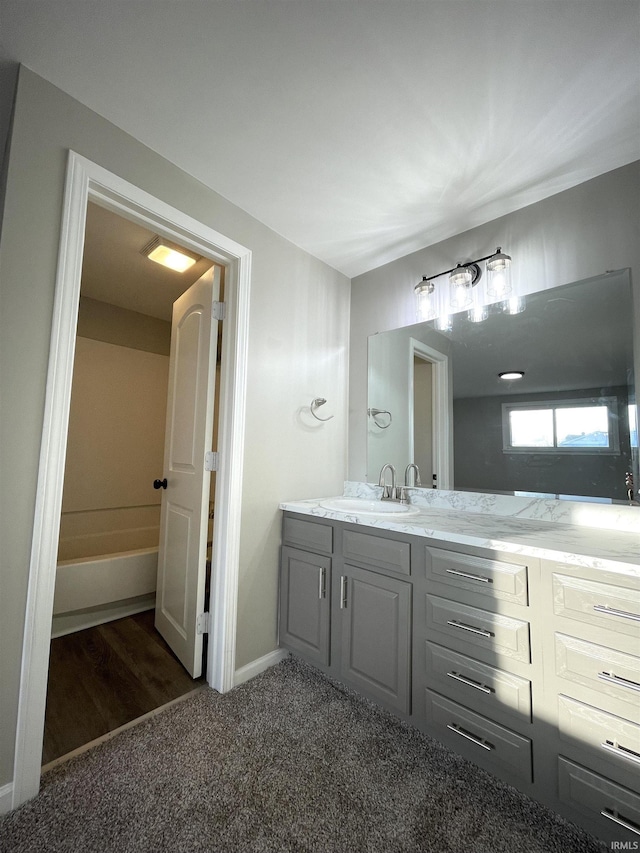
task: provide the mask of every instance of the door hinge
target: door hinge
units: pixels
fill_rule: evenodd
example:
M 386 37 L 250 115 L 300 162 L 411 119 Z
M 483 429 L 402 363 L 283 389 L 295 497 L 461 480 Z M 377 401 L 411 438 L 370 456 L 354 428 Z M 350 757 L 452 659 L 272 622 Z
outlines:
M 226 303 L 219 301 L 214 301 L 212 304 L 212 319 L 219 321 L 224 321 L 226 314 Z
M 209 612 L 204 612 L 197 617 L 196 624 L 196 633 L 199 635 L 208 634 L 210 626 L 210 616 Z
M 205 471 L 210 472 L 214 472 L 218 471 L 219 463 L 219 455 L 217 451 L 207 451 L 205 454 Z

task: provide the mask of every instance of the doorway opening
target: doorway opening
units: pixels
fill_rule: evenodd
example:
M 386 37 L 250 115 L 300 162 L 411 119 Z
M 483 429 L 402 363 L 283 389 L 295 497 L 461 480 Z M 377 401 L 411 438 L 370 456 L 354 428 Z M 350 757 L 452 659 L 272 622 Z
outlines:
M 446 490 L 453 488 L 453 431 L 451 366 L 448 353 L 410 336 L 409 341 L 409 417 L 410 461 L 416 461 L 421 472 L 423 485 Z
M 222 340 L 221 412 L 216 490 L 216 512 L 211 571 L 211 611 L 206 680 L 215 689 L 225 693 L 234 683 L 244 437 L 251 257 L 251 251 L 194 218 L 72 151 L 68 157 L 53 315 L 31 551 L 17 721 L 12 808 L 16 808 L 37 794 L 39 789 L 56 566 L 78 308 L 87 203 L 92 201 L 225 267 L 226 319 Z M 191 613 L 192 627 L 196 633 L 196 613 Z
M 211 259 L 199 258 L 188 271 L 178 272 L 150 261 L 141 251 L 155 238 L 150 230 L 90 201 L 87 210 L 55 588 L 43 752 L 43 765 L 194 689 L 203 680 L 199 673 L 186 672 L 155 625 L 155 615 L 162 490 L 156 487 L 163 480 L 166 409 L 170 373 L 172 304 L 215 265 Z M 213 441 L 206 444 L 217 450 L 222 331 L 221 324 L 214 338 Z M 210 580 L 216 473 L 211 472 L 207 507 L 207 545 L 205 597 Z M 215 272 L 223 303 L 224 267 L 216 267 Z
M 423 486 L 437 485 L 437 476 L 434 470 L 433 457 L 433 445 L 434 441 L 433 430 L 433 390 L 432 363 L 414 351 L 413 376 L 413 453 L 412 458 L 421 473 Z

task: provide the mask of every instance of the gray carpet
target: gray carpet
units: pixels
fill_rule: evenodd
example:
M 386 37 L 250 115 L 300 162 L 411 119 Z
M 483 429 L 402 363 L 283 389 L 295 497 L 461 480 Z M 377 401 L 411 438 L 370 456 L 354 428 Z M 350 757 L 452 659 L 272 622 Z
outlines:
M 45 774 L 39 797 L 0 820 L 0 850 L 4 853 L 219 853 L 260 853 L 264 851 L 300 853 L 418 853 L 601 853 L 604 847 L 560 818 L 461 759 L 442 746 L 355 695 L 332 684 L 306 665 L 290 659 L 223 696 L 207 689 Z

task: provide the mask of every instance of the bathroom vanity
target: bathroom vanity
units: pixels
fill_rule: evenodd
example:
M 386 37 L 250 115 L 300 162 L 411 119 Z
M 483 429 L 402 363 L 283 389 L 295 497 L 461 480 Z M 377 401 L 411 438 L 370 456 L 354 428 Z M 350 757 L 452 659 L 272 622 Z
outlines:
M 475 763 L 606 841 L 640 841 L 640 509 L 608 507 L 604 516 L 595 505 L 448 492 L 415 492 L 410 512 L 380 516 L 372 512 L 341 511 L 321 500 L 284 503 L 280 596 L 280 645 L 389 710 Z M 374 486 L 346 483 L 345 494 L 376 500 L 381 490 Z

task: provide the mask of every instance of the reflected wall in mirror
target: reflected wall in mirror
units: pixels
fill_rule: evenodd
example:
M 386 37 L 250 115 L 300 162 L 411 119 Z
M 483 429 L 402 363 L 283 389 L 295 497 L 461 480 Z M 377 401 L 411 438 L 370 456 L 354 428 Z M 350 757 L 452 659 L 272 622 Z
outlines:
M 368 340 L 368 406 L 391 413 L 392 418 L 368 415 L 368 480 L 376 483 L 381 466 L 390 461 L 401 473 L 409 462 L 422 460 L 422 485 L 431 488 L 435 474 L 439 488 L 505 493 L 524 493 L 542 497 L 578 497 L 626 501 L 627 497 L 626 473 L 632 472 L 638 490 L 638 436 L 633 361 L 634 337 L 630 272 L 625 270 L 528 295 L 524 312 L 511 315 L 494 304 L 484 322 L 472 323 L 465 314 L 454 315 L 450 332 L 436 332 L 433 321 L 373 335 Z M 502 380 L 498 374 L 515 370 L 525 372 L 520 380 Z

